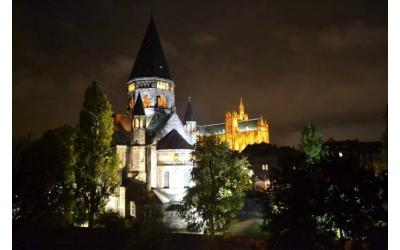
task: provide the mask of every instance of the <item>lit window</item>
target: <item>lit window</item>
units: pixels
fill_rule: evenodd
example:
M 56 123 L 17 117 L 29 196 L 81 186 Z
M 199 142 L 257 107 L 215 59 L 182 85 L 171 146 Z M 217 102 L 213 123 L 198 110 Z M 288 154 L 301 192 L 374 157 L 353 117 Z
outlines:
M 135 217 L 136 217 L 136 206 L 134 201 L 130 201 L 130 216 Z
M 134 90 L 135 90 L 135 85 L 136 84 L 132 83 L 128 85 L 128 92 L 130 92 Z
M 164 188 L 169 188 L 169 173 L 167 170 L 164 174 Z
M 159 81 L 157 83 L 157 87 L 158 89 L 169 90 L 169 84 L 167 82 Z
M 176 153 L 174 155 L 174 162 L 178 162 L 179 160 L 179 155 L 180 154 Z
M 341 152 L 338 153 L 339 157 L 343 157 L 343 153 Z

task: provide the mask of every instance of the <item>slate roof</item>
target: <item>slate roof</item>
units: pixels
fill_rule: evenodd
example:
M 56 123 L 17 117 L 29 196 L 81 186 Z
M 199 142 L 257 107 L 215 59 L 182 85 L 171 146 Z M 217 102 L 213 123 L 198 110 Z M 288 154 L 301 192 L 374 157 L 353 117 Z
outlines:
M 142 77 L 159 77 L 172 80 L 167 62 L 165 58 L 156 28 L 153 18 L 151 17 L 146 33 L 139 51 L 137 55 L 136 60 L 128 80 L 135 78 Z
M 134 106 L 132 114 L 134 115 L 138 115 L 143 116 L 145 115 L 143 102 L 141 96 L 141 95 L 139 91 L 137 99 Z
M 216 124 L 204 125 L 199 125 L 197 126 L 197 130 L 198 130 L 200 135 L 209 135 L 218 134 L 222 134 L 225 128 L 225 123 L 220 123 Z
M 185 120 L 184 120 L 186 124 L 186 121 L 196 121 L 192 108 L 190 97 L 189 97 L 186 111 L 185 116 Z
M 225 123 L 216 123 L 218 124 L 202 125 L 198 125 L 197 128 L 199 132 L 201 135 L 222 134 L 224 133 L 225 125 Z M 243 121 L 238 121 L 238 130 L 241 131 L 247 131 L 245 130 L 251 131 L 256 130 L 258 123 L 258 121 L 262 118 L 254 118 L 256 119 L 251 119 Z
M 177 132 L 174 128 L 157 143 L 157 150 L 160 149 L 192 149 L 192 146 Z

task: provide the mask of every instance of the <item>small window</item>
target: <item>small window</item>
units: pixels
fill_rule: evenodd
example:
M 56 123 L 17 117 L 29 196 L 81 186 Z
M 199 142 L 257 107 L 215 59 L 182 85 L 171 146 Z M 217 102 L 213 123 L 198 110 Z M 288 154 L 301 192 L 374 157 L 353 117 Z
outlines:
M 147 204 L 144 208 L 144 218 L 150 218 L 151 216 L 151 207 L 148 205 Z
M 164 174 L 164 188 L 169 188 L 169 173 L 167 170 Z
M 135 217 L 136 217 L 136 206 L 134 201 L 130 201 L 130 216 Z

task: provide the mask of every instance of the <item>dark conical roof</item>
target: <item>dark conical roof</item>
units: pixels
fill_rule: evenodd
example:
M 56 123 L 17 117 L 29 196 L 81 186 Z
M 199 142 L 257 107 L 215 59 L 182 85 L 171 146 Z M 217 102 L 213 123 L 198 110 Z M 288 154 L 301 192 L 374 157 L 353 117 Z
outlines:
M 134 78 L 141 77 L 159 77 L 172 80 L 169 70 L 169 68 L 165 58 L 159 38 L 153 18 L 151 17 L 145 36 L 139 51 L 136 58 L 135 63 L 132 70 L 130 75 L 129 80 Z
M 157 143 L 157 149 L 191 149 L 193 148 L 174 128 Z
M 141 96 L 140 92 L 139 91 L 137 99 L 134 106 L 132 114 L 135 115 L 143 115 L 143 116 L 145 115 L 143 102 Z
M 186 108 L 185 118 L 185 122 L 188 121 L 195 121 L 195 118 L 192 108 L 190 97 L 188 99 L 187 110 Z

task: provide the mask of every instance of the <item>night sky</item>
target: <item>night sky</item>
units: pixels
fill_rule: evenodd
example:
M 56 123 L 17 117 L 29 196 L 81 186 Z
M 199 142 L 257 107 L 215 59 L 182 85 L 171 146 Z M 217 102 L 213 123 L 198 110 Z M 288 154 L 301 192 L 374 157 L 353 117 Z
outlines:
M 123 113 L 126 107 L 126 83 L 149 21 L 149 17 L 152 11 L 176 88 L 177 111 L 182 119 L 186 107 L 187 95 L 192 97 L 193 108 L 199 124 L 223 122 L 225 111 L 236 109 L 242 95 L 250 118 L 261 115 L 267 118 L 270 128 L 271 142 L 280 145 L 297 145 L 301 128 L 308 122 L 315 122 L 325 138 L 372 140 L 379 139 L 385 127 L 385 115 L 387 104 L 387 3 L 383 1 L 314 0 L 300 1 L 287 0 L 271 1 L 172 1 L 120 1 L 13 0 L 13 135 L 31 134 L 38 136 L 46 130 L 66 124 L 76 124 L 82 104 L 84 90 L 94 80 L 98 80 L 111 101 L 115 112 Z

